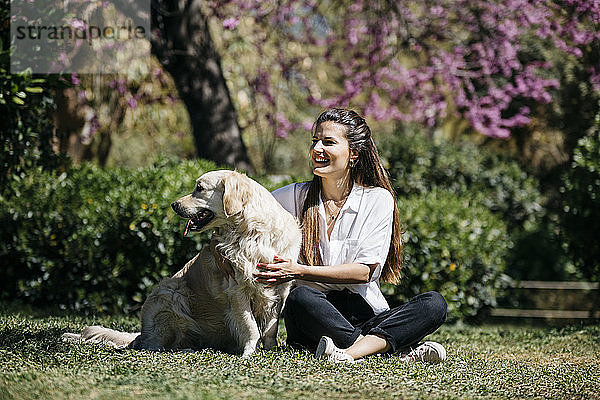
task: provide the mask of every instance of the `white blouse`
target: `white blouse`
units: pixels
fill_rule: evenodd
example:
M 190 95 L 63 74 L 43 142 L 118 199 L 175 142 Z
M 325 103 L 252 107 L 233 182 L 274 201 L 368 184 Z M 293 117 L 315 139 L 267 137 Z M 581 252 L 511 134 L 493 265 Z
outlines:
M 321 283 L 297 280 L 297 284 L 310 286 L 322 291 L 347 289 L 362 296 L 377 315 L 390 308 L 380 289 L 379 279 L 388 254 L 392 235 L 394 204 L 393 196 L 386 189 L 378 187 L 368 188 L 354 184 L 352 189 L 336 220 L 329 240 L 327 236 L 327 229 L 325 209 L 322 201 L 319 195 L 320 250 L 323 263 L 331 266 L 350 263 L 377 264 L 369 282 L 362 284 L 337 284 Z M 290 184 L 272 192 L 276 200 L 289 212 L 299 219 L 310 182 Z

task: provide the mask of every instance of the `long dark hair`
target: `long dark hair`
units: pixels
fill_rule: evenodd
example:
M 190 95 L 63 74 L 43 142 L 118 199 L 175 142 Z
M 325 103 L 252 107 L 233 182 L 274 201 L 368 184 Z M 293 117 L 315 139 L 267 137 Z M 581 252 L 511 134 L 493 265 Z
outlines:
M 396 205 L 396 199 L 387 173 L 383 167 L 369 128 L 365 120 L 352 110 L 335 108 L 327 110 L 320 114 L 313 126 L 313 133 L 320 124 L 326 121 L 334 122 L 346 126 L 346 137 L 348 141 L 350 150 L 354 150 L 358 156 L 355 163 L 350 166 L 350 180 L 362 186 L 369 187 L 382 187 L 390 192 Z M 319 219 L 318 210 L 319 198 L 322 186 L 320 177 L 315 175 L 311 181 L 301 215 L 303 241 L 302 239 L 301 257 L 302 261 L 310 265 L 323 265 L 319 249 Z M 388 254 L 381 276 L 382 281 L 397 284 L 400 280 L 402 248 L 401 237 L 401 226 L 397 207 L 394 206 L 392 237 Z

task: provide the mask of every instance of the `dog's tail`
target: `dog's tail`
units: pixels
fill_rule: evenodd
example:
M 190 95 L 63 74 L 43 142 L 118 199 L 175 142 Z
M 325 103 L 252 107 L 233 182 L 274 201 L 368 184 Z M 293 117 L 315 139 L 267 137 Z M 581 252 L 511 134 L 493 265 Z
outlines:
M 99 343 L 108 345 L 115 348 L 127 348 L 141 333 L 132 333 L 122 332 L 100 326 L 89 326 L 84 328 L 81 334 L 69 333 L 65 333 L 61 336 L 63 341 L 72 342 L 78 342 Z

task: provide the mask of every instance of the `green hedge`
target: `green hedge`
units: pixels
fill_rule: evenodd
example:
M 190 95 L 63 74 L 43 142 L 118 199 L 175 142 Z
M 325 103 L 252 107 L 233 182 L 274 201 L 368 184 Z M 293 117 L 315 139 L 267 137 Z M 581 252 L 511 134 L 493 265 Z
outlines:
M 380 145 L 382 156 L 389 165 L 389 175 L 397 195 L 401 197 L 427 193 L 437 187 L 458 195 L 485 194 L 479 200 L 490 210 L 501 215 L 504 220 L 508 222 L 510 228 L 519 228 L 526 222 L 537 218 L 541 213 L 544 200 L 539 190 L 539 183 L 535 178 L 523 171 L 517 162 L 501 156 L 469 142 L 454 143 L 441 139 L 431 140 L 422 132 L 398 132 L 384 141 Z
M 399 199 L 398 204 L 403 220 L 405 260 L 402 281 L 399 286 L 383 285 L 384 293 L 389 296 L 392 303 L 402 303 L 419 293 L 431 290 L 439 291 L 448 302 L 448 319 L 453 320 L 475 316 L 481 311 L 496 304 L 497 297 L 505 286 L 507 277 L 503 274 L 506 256 L 512 244 L 507 232 L 506 223 L 483 206 L 480 198 L 474 197 L 458 196 L 446 190 L 434 189 L 425 195 L 415 195 Z
M 3 228 L 0 234 L 1 292 L 4 299 L 19 298 L 31 304 L 49 304 L 95 311 L 122 312 L 124 307 L 142 301 L 150 288 L 160 279 L 178 270 L 191 258 L 200 246 L 200 236 L 182 237 L 184 221 L 175 215 L 170 208 L 170 203 L 192 190 L 196 179 L 201 173 L 216 168 L 211 162 L 176 162 L 160 161 L 148 168 L 134 170 L 116 169 L 102 169 L 88 164 L 68 170 L 62 174 L 32 170 L 19 182 L 13 184 L 10 198 L 0 197 L 0 222 Z
M 35 76 L 30 73 L 12 74 L 7 69 L 10 64 L 9 50 L 2 48 L 0 52 L 0 113 L 2 117 L 0 121 L 0 192 L 4 191 L 9 181 L 23 178 L 27 170 L 33 167 L 41 166 L 47 169 L 54 169 L 67 162 L 66 157 L 55 153 L 52 147 L 53 135 L 52 114 L 56 107 L 50 91 L 59 89 L 67 85 L 56 75 L 42 77 Z M 10 40 L 2 42 L 3 32 L 0 36 L 0 45 L 5 46 L 10 45 Z M 4 13 L 0 12 L 0 21 L 8 21 L 11 16 L 4 17 Z
M 0 197 L 0 221 L 3 227 L 0 237 L 0 261 L 3 266 L 0 275 L 1 299 L 20 299 L 30 304 L 51 305 L 90 311 L 120 312 L 142 301 L 156 282 L 180 269 L 195 253 L 207 237 L 199 235 L 182 236 L 185 221 L 176 216 L 170 207 L 170 202 L 190 192 L 198 175 L 216 168 L 212 163 L 201 161 L 162 160 L 144 169 L 101 169 L 89 164 L 71 168 L 61 174 L 34 170 L 21 181 L 11 186 L 10 197 Z M 494 303 L 498 289 L 502 286 L 503 257 L 510 246 L 506 225 L 500 217 L 487 210 L 482 196 L 459 195 L 447 189 L 433 189 L 429 192 L 398 198 L 404 226 L 406 265 L 402 284 L 398 287 L 384 286 L 391 303 L 404 301 L 413 295 L 428 290 L 439 290 L 448 299 L 450 320 L 476 315 L 483 308 Z M 270 190 L 277 186 L 265 179 L 258 180 Z
M 577 268 L 586 280 L 595 281 L 600 280 L 600 241 L 598 237 L 600 230 L 600 112 L 596 115 L 595 126 L 588 134 L 579 140 L 573 154 L 573 159 L 569 170 L 563 174 L 560 190 L 560 196 L 562 211 L 559 215 L 560 219 L 561 233 L 568 254 Z
M 401 302 L 420 292 L 437 289 L 448 299 L 450 319 L 475 316 L 488 307 L 495 305 L 509 279 L 505 272 L 525 277 L 529 271 L 521 271 L 536 262 L 534 253 L 523 251 L 527 237 L 523 232 L 540 223 L 544 216 L 543 204 L 545 200 L 539 190 L 539 182 L 521 168 L 517 162 L 469 142 L 450 142 L 441 138 L 430 139 L 423 133 L 406 130 L 382 140 L 379 146 L 399 201 L 401 219 L 406 230 L 404 282 L 397 288 L 385 287 L 393 301 Z M 553 243 L 537 243 L 537 248 L 544 248 L 549 255 L 557 252 Z M 517 258 L 515 248 L 521 249 Z
M 41 74 L 33 75 L 30 68 L 20 73 L 11 73 L 11 32 L 8 28 L 8 23 L 11 19 L 10 2 L 6 1 L 0 7 L 0 21 L 4 21 L 0 34 L 0 188 L 0 192 L 4 191 L 10 180 L 17 180 L 23 177 L 26 171 L 31 167 L 41 166 L 47 169 L 56 168 L 66 162 L 65 157 L 54 153 L 52 146 L 54 133 L 52 115 L 56 107 L 52 90 L 60 90 L 70 85 L 61 75 L 53 74 Z

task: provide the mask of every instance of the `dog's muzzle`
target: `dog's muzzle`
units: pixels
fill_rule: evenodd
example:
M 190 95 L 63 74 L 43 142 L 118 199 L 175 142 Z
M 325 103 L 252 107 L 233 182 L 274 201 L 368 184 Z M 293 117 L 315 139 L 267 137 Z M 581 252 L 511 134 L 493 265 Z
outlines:
M 183 210 L 179 202 L 175 202 L 171 205 L 176 214 L 184 218 L 189 218 L 185 228 L 184 235 L 185 237 L 189 232 L 200 231 L 209 223 L 214 219 L 215 215 L 213 212 L 207 209 L 203 209 L 194 215 L 190 216 Z

